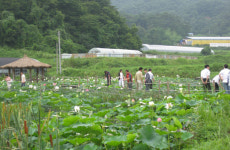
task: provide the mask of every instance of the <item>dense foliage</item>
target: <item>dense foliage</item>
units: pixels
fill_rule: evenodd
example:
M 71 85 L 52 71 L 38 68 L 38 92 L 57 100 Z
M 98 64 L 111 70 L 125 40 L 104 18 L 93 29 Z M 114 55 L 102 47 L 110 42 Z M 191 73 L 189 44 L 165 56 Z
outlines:
M 115 149 L 136 150 L 143 149 L 147 150 L 156 149 L 164 149 L 177 150 L 184 149 L 188 150 L 197 149 L 212 149 L 216 150 L 229 148 L 229 143 L 228 134 L 230 126 L 228 122 L 230 113 L 229 108 L 229 95 L 221 93 L 202 93 L 202 87 L 197 80 L 179 78 L 175 79 L 171 78 L 155 78 L 164 82 L 170 81 L 170 85 L 162 84 L 159 89 L 157 84 L 154 84 L 153 89 L 148 92 L 122 89 L 116 87 L 117 79 L 112 77 L 112 86 L 108 87 L 104 86 L 106 81 L 102 79 L 90 78 L 88 80 L 84 79 L 72 78 L 64 79 L 56 78 L 56 80 L 48 80 L 37 83 L 27 83 L 26 87 L 19 87 L 20 83 L 14 81 L 10 91 L 8 91 L 4 80 L 0 82 L 0 147 L 4 149 L 45 149 L 49 150 L 53 149 L 62 150 L 68 149 L 89 150 L 111 150 Z M 166 92 L 169 87 L 170 93 Z M 191 86 L 188 88 L 188 82 Z M 190 94 L 187 93 L 190 88 Z M 73 84 L 75 88 L 72 88 Z
M 190 29 L 189 25 L 185 23 L 177 16 L 172 14 L 166 13 L 163 13 L 154 15 L 150 14 L 143 14 L 132 16 L 134 15 L 125 15 L 126 19 L 127 17 L 127 22 L 130 26 L 135 24 L 137 26 L 138 30 L 138 34 L 140 38 L 141 38 L 143 43 L 153 44 L 172 45 L 178 44 L 180 40 L 183 39 L 190 30 Z
M 230 17 L 230 8 L 229 10 L 230 0 L 222 0 L 217 2 L 216 0 L 192 0 L 194 1 L 188 0 L 149 0 L 125 0 L 127 1 L 119 0 L 111 0 L 112 4 L 117 7 L 120 12 L 126 16 L 127 15 L 154 15 L 158 16 L 157 14 L 166 12 L 172 15 L 179 16 L 184 23 L 189 24 L 191 28 L 190 32 L 192 32 L 196 35 L 217 36 L 230 36 L 230 19 L 226 19 Z M 144 23 L 141 19 L 138 24 Z M 171 24 L 168 24 L 168 27 L 164 29 L 170 28 Z M 149 22 L 146 18 L 144 22 Z M 129 22 L 129 18 L 127 16 L 128 20 Z M 174 22 L 171 23 L 174 24 Z M 177 30 L 172 30 L 175 31 Z
M 4 46 L 5 45 L 16 48 L 26 48 L 41 51 L 55 51 L 57 39 L 57 31 L 61 30 L 62 46 L 63 52 L 75 53 L 80 52 L 85 52 L 94 47 L 107 47 L 116 48 L 139 49 L 141 46 L 141 40 L 136 36 L 137 28 L 129 28 L 113 6 L 111 6 L 109 0 L 92 0 L 88 1 L 82 0 L 75 1 L 71 0 L 24 0 L 20 1 L 10 0 L 0 0 L 0 45 Z

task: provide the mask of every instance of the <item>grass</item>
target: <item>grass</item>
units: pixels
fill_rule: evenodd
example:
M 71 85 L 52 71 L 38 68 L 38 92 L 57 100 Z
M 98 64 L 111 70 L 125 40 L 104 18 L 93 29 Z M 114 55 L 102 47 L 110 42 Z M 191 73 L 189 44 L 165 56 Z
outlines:
M 200 76 L 200 72 L 205 64 L 209 64 L 211 72 L 211 77 L 213 77 L 222 69 L 224 64 L 230 64 L 230 50 L 215 50 L 215 55 L 209 56 L 203 56 L 195 55 L 199 58 L 195 60 L 189 60 L 181 58 L 175 60 L 167 59 L 157 59 L 137 58 L 139 57 L 133 58 L 84 58 L 68 59 L 62 60 L 62 74 L 57 76 L 56 71 L 56 58 L 55 54 L 52 54 L 40 51 L 33 51 L 22 49 L 12 49 L 8 47 L 0 47 L 0 53 L 1 57 L 23 57 L 24 54 L 27 54 L 29 57 L 34 58 L 42 62 L 52 65 L 52 69 L 48 69 L 48 71 L 46 75 L 51 77 L 58 76 L 72 76 L 76 77 L 81 76 L 79 77 L 93 76 L 104 77 L 104 71 L 106 70 L 110 71 L 111 75 L 114 77 L 116 77 L 120 69 L 124 70 L 128 69 L 132 74 L 134 76 L 139 67 L 148 68 L 152 68 L 154 75 L 167 76 L 172 77 L 176 77 L 176 75 L 180 75 L 181 77 L 190 78 L 195 78 Z M 188 54 L 186 55 L 194 56 L 194 54 Z M 170 54 L 169 52 L 164 54 Z

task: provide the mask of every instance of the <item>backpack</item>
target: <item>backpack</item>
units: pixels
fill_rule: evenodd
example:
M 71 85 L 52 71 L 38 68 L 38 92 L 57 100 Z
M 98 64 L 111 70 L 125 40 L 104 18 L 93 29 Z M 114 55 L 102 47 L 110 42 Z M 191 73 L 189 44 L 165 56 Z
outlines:
M 118 74 L 118 80 L 120 80 L 120 71 Z
M 129 81 L 132 82 L 132 76 L 130 72 L 129 75 Z

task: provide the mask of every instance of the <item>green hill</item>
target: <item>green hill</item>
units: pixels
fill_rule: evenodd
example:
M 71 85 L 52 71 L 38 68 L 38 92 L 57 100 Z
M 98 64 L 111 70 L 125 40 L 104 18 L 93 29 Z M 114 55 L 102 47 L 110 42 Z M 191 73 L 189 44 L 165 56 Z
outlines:
M 57 30 L 61 31 L 62 47 L 63 52 L 74 53 L 81 52 L 85 52 L 94 47 L 107 47 L 116 48 L 139 49 L 141 46 L 141 42 L 139 38 L 136 34 L 137 30 L 136 28 L 129 28 L 126 24 L 123 18 L 120 17 L 116 9 L 111 5 L 109 0 L 92 0 L 88 1 L 82 0 L 22 0 L 18 1 L 14 0 L 0 0 L 0 46 L 7 46 L 18 49 L 23 48 L 31 50 L 55 52 L 57 39 Z
M 213 0 L 172 0 L 132 0 L 111 0 L 112 4 L 124 15 L 128 16 L 139 15 L 154 15 L 164 13 L 166 12 L 172 15 L 179 16 L 182 21 L 187 24 L 191 26 L 190 32 L 192 32 L 196 34 L 220 36 L 230 36 L 230 19 L 226 19 L 230 17 L 230 10 L 229 8 L 230 4 L 230 0 L 223 0 L 219 1 Z

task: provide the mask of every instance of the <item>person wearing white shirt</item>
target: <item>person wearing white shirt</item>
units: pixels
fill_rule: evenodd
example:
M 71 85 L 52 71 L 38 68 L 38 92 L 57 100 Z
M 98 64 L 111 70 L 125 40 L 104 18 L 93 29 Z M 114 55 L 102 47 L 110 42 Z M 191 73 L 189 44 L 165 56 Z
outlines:
M 219 92 L 219 89 L 220 79 L 219 75 L 216 75 L 213 79 L 212 81 L 215 83 L 215 92 Z
M 219 76 L 221 80 L 226 94 L 229 93 L 230 95 L 230 89 L 228 83 L 228 78 L 230 70 L 229 71 L 228 66 L 226 63 L 224 66 L 224 69 L 221 70 L 219 74 Z
M 23 73 L 22 71 L 21 73 L 21 87 L 25 86 L 26 80 L 26 78 L 24 74 Z
M 122 69 L 120 69 L 119 76 L 119 86 L 123 88 L 124 88 L 124 76 L 122 72 Z
M 210 69 L 209 65 L 205 65 L 205 67 L 201 72 L 201 80 L 203 84 L 205 92 L 207 88 L 210 92 L 211 91 L 210 80 L 209 82 L 210 76 L 210 70 L 208 69 Z

